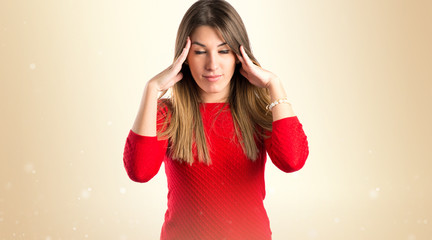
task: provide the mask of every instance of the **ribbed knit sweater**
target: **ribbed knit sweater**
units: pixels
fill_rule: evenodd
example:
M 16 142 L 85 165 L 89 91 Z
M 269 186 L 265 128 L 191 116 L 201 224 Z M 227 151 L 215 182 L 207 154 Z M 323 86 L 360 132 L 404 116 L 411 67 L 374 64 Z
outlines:
M 273 122 L 272 131 L 265 134 L 270 136 L 261 143 L 257 142 L 259 156 L 257 160 L 252 161 L 245 156 L 235 133 L 233 120 L 228 104 L 218 103 L 206 103 L 200 105 L 200 109 L 210 155 L 212 163 L 208 165 L 196 161 L 191 165 L 171 159 L 167 153 L 167 140 L 159 140 L 155 137 L 143 136 L 130 131 L 126 141 L 124 152 L 124 165 L 129 176 L 133 181 L 146 182 L 156 175 L 163 161 L 164 163 L 168 186 L 168 207 L 161 233 L 161 240 L 201 240 L 205 239 L 248 240 L 266 240 L 271 239 L 271 233 L 269 219 L 263 204 L 265 192 L 264 172 L 267 152 L 273 163 L 281 170 L 285 172 L 293 172 L 302 168 L 308 155 L 308 142 L 301 123 L 296 116 L 284 118 Z M 158 115 L 159 123 L 163 120 L 164 113 L 159 111 Z

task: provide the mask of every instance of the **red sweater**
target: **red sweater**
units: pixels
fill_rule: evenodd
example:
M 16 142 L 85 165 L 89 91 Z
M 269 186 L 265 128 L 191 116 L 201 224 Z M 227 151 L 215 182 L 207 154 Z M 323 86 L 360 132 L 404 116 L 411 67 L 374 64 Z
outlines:
M 155 176 L 164 162 L 168 185 L 168 208 L 165 215 L 165 221 L 162 227 L 161 238 L 165 240 L 223 239 L 232 240 L 250 239 L 264 240 L 271 239 L 271 232 L 268 217 L 263 204 L 265 193 L 264 172 L 266 160 L 266 151 L 275 165 L 284 172 L 293 172 L 302 168 L 308 155 L 308 141 L 301 124 L 296 116 L 284 118 L 273 122 L 272 132 L 267 134 L 271 136 L 258 146 L 260 152 L 257 160 L 253 162 L 245 156 L 234 131 L 232 116 L 229 110 L 229 106 L 222 103 L 205 103 L 200 108 L 212 163 L 208 165 L 197 161 L 191 165 L 171 159 L 167 154 L 167 140 L 158 141 L 156 137 L 151 137 L 139 135 L 130 130 L 124 149 L 124 165 L 129 176 L 133 181 L 146 182 Z M 217 116 L 218 111 L 224 107 L 221 114 Z M 159 118 L 165 114 L 158 112 Z

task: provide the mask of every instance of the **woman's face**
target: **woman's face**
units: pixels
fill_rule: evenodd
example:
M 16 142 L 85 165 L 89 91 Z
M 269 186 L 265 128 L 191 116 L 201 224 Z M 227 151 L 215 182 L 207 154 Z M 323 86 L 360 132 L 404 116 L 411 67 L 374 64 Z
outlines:
M 200 87 L 200 94 L 202 102 L 222 102 L 226 101 L 229 94 L 229 84 L 235 70 L 236 58 L 235 54 L 214 28 L 207 26 L 200 26 L 194 30 L 190 37 L 191 39 L 191 47 L 187 59 L 191 73 L 198 86 Z

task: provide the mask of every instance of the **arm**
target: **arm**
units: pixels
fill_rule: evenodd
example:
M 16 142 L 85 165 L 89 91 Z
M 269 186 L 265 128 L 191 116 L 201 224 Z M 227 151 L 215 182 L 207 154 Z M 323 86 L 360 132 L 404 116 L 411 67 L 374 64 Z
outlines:
M 272 107 L 273 123 L 272 131 L 270 138 L 266 139 L 265 143 L 267 151 L 273 163 L 281 170 L 288 173 L 300 170 L 304 165 L 309 152 L 307 138 L 303 130 L 302 125 L 293 111 L 291 104 L 282 103 Z M 271 96 L 271 102 L 286 97 L 286 94 L 282 84 L 277 77 L 271 79 L 268 84 L 268 88 Z
M 158 140 L 156 133 L 156 128 L 160 131 L 167 115 L 167 108 L 160 108 L 154 115 L 145 112 L 149 109 L 144 108 L 140 113 L 143 112 L 143 115 L 138 114 L 137 119 L 143 119 L 143 121 L 136 120 L 137 125 L 145 125 L 146 120 L 152 118 L 153 122 L 149 123 L 154 128 L 155 136 L 145 136 L 147 128 L 143 128 L 143 133 L 132 128 L 129 132 L 126 142 L 123 156 L 124 166 L 130 179 L 137 182 L 147 182 L 155 176 L 159 170 L 165 155 L 167 147 L 167 140 Z M 140 105 L 145 107 L 145 102 Z
M 142 182 L 147 182 L 156 175 L 160 168 L 166 151 L 167 144 L 167 140 L 158 140 L 156 134 L 158 129 L 164 121 L 167 113 L 166 107 L 158 110 L 158 97 L 159 93 L 169 88 L 182 79 L 181 67 L 187 56 L 190 46 L 190 40 L 188 37 L 185 47 L 179 57 L 166 69 L 151 79 L 146 85 L 141 101 L 139 110 L 132 128 L 130 131 L 125 144 L 123 159 L 125 168 L 129 176 L 133 181 Z
M 265 140 L 265 147 L 273 163 L 280 169 L 285 172 L 293 172 L 301 169 L 304 165 L 309 152 L 307 139 L 302 127 L 297 117 L 294 113 L 291 104 L 281 103 L 272 108 L 273 121 L 272 131 L 265 134 L 270 137 Z M 272 102 L 287 96 L 281 82 L 275 74 L 254 64 L 248 56 L 243 46 L 241 46 L 240 51 L 241 55 L 236 55 L 242 64 L 240 71 L 253 85 L 264 88 L 268 88 Z
M 304 132 L 301 124 L 296 116 L 292 116 L 273 121 L 273 128 L 271 133 L 266 134 L 270 136 L 265 141 L 265 147 L 273 163 L 281 170 L 288 173 L 300 170 L 304 165 L 309 153 L 307 137 Z

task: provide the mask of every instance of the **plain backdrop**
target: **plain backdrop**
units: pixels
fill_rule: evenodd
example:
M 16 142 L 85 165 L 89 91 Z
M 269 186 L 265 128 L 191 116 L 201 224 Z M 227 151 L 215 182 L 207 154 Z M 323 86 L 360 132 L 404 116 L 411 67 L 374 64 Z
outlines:
M 369 239 L 413 240 L 432 239 L 432 173 L 432 13 L 431 1 L 403 1 L 380 0 L 350 1 L 334 0 L 274 1 L 229 1 L 242 16 L 250 37 L 253 52 L 263 67 L 275 73 L 282 79 L 292 105 L 308 137 L 310 154 L 304 169 L 292 174 L 282 173 L 268 160 L 266 171 L 267 194 L 265 202 L 275 240 L 296 239 L 352 240 Z M 116 239 L 120 240 L 158 239 L 166 208 L 167 186 L 163 167 L 155 178 L 144 184 L 131 181 L 125 171 L 122 158 L 125 141 L 136 115 L 146 81 L 170 65 L 173 59 L 175 37 L 180 20 L 193 1 L 154 1 L 19 0 L 0 2 L 0 239 Z

